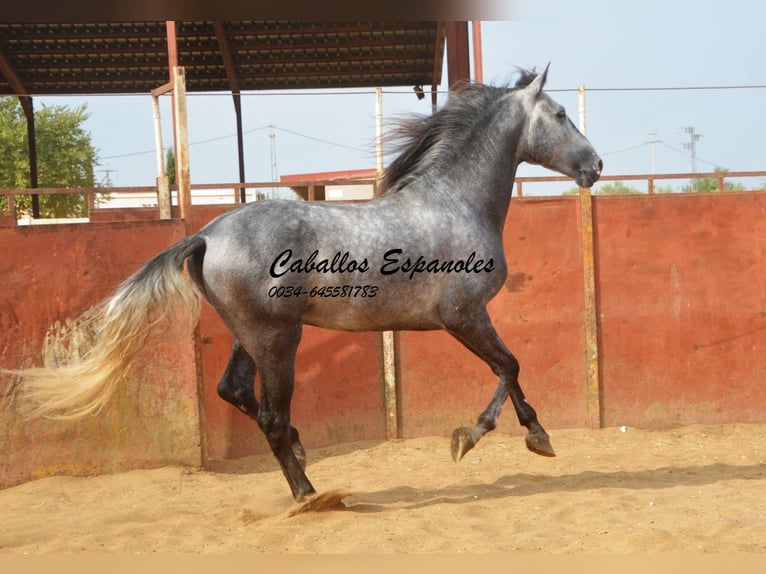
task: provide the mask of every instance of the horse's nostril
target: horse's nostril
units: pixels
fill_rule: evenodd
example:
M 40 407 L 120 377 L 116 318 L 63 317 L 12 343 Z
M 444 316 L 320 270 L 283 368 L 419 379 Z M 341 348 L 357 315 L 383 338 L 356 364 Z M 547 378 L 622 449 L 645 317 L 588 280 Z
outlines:
M 603 161 L 599 158 L 597 165 L 598 170 L 599 174 L 603 169 Z

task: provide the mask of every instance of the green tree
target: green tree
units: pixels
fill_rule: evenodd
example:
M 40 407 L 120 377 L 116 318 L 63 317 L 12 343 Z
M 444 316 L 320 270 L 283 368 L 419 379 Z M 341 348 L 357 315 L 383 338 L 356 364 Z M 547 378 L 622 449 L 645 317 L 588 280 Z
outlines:
M 644 192 L 637 188 L 623 184 L 624 183 L 618 181 L 616 182 L 603 184 L 598 186 L 593 192 L 594 195 L 611 195 L 634 194 L 644 194 Z M 562 195 L 575 195 L 579 194 L 579 188 L 575 187 L 567 190 Z
M 166 152 L 165 159 L 165 170 L 168 180 L 169 185 L 175 184 L 176 174 L 174 148 L 168 148 Z
M 708 178 L 698 178 L 693 180 L 693 186 L 691 183 L 683 187 L 680 191 L 688 193 L 691 192 L 703 193 L 718 192 L 718 178 L 714 177 Z M 745 186 L 741 184 L 737 184 L 724 181 L 723 191 L 741 191 L 745 190 Z M 717 166 L 714 171 L 716 173 L 726 173 L 728 170 Z
M 83 128 L 83 123 L 88 119 L 87 106 L 84 104 L 75 108 L 64 106 L 43 106 L 35 114 L 36 143 L 39 187 L 95 187 L 94 166 L 98 165 L 96 148 L 92 145 L 90 133 Z M 28 140 L 26 118 L 17 98 L 3 96 L 0 100 L 0 187 L 15 189 L 30 187 Z M 87 194 L 39 195 L 41 217 L 87 217 L 88 203 Z M 31 211 L 31 196 L 15 196 L 16 209 L 19 214 Z M 0 208 L 8 209 L 4 197 Z
M 644 194 L 645 192 L 637 188 L 626 185 L 622 182 L 616 181 L 617 182 L 603 184 L 597 187 L 594 193 L 597 195 L 612 195 L 635 194 Z

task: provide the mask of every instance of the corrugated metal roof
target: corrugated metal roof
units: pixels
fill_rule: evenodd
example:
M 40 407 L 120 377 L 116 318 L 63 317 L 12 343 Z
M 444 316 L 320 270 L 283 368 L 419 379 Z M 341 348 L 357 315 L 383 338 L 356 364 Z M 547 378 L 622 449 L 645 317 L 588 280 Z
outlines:
M 325 22 L 303 21 L 181 21 L 176 24 L 178 64 L 186 68 L 186 91 L 207 91 L 305 89 L 388 86 L 431 86 L 440 84 L 444 42 L 443 28 L 438 22 L 388 21 Z M 92 22 L 88 23 L 0 23 L 0 95 L 18 94 L 20 86 L 25 95 L 121 93 L 145 93 L 168 82 L 168 44 L 166 22 Z

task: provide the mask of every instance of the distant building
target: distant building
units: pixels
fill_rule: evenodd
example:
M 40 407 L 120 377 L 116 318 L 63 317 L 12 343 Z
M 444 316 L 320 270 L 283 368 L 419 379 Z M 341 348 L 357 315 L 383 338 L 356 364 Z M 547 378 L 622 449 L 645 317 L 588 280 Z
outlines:
M 376 169 L 359 169 L 352 170 L 285 175 L 280 177 L 280 183 L 288 187 L 304 200 L 323 201 L 347 201 L 372 199 L 374 192 L 374 180 L 376 176 Z M 353 180 L 359 180 L 358 184 Z

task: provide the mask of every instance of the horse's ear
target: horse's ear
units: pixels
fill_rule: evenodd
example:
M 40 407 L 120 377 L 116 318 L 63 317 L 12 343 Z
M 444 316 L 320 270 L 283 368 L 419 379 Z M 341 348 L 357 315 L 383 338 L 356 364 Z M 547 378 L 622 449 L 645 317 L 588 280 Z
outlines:
M 547 79 L 548 70 L 550 65 L 550 61 L 546 66 L 542 73 L 541 73 L 529 84 L 528 88 L 529 92 L 535 96 L 539 95 L 542 91 Z

